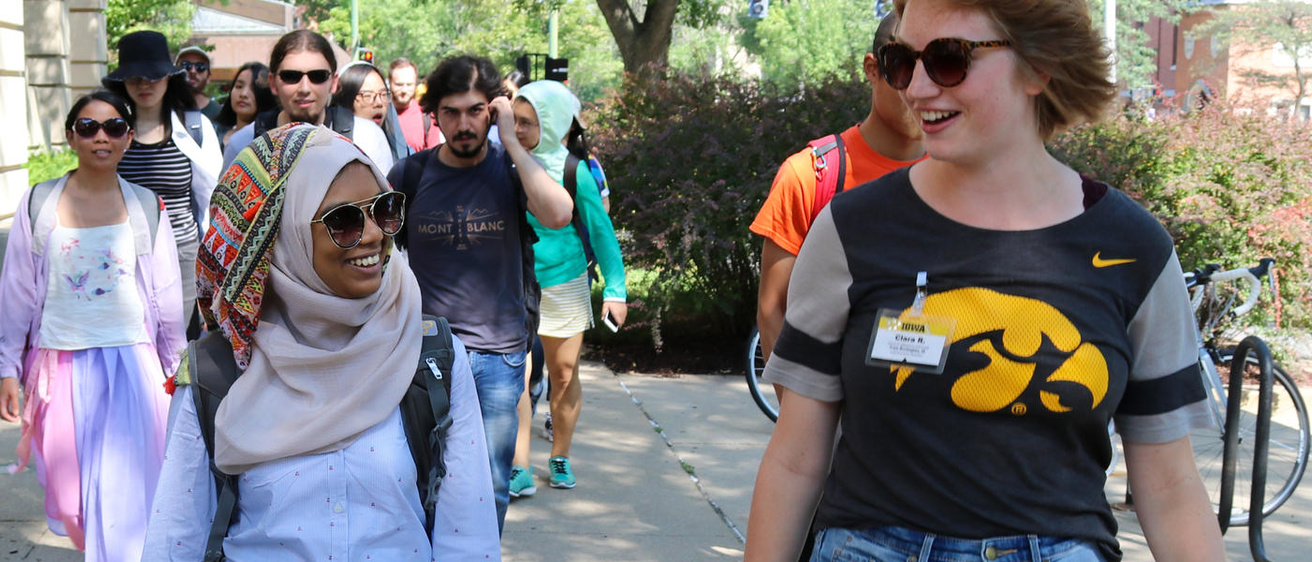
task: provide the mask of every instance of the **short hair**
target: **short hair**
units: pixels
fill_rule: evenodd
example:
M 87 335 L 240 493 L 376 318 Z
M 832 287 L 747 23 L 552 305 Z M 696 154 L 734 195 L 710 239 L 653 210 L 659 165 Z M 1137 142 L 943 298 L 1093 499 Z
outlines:
M 1025 71 L 1045 75 L 1050 78 L 1042 91 L 1035 100 L 1039 132 L 1044 140 L 1050 140 L 1056 133 L 1084 122 L 1095 122 L 1103 118 L 1118 92 L 1116 85 L 1109 78 L 1110 70 L 1109 51 L 1102 37 L 1092 25 L 1087 2 L 1066 0 L 948 0 L 959 7 L 980 10 L 992 20 L 1003 39 L 1009 40 Z M 901 16 L 910 0 L 895 0 L 895 11 Z
M 260 62 L 253 61 L 243 64 L 233 76 L 233 83 L 242 72 L 250 71 L 257 114 L 278 107 L 278 100 L 269 87 L 269 68 Z M 237 125 L 237 116 L 232 106 L 231 88 L 229 88 L 229 95 L 224 99 L 219 112 L 213 121 L 217 124 L 230 127 Z
M 897 12 L 889 12 L 880 22 L 877 28 L 873 39 L 871 52 L 877 54 L 880 48 L 885 45 L 892 42 L 898 25 L 901 20 Z
M 388 77 L 389 81 L 391 77 L 398 68 L 405 67 L 407 66 L 413 69 L 418 77 L 418 70 L 416 65 L 406 57 L 398 57 L 389 64 Z
M 363 86 L 364 82 L 371 73 L 377 73 L 381 80 L 383 77 L 379 69 L 370 63 L 357 61 L 352 63 L 344 68 L 338 78 L 338 89 L 331 99 L 333 104 L 350 110 L 354 110 L 354 100 Z M 391 90 L 384 79 L 384 89 Z
M 280 69 L 281 64 L 288 54 L 295 51 L 306 51 L 320 53 L 327 61 L 332 72 L 336 74 L 337 66 L 335 55 L 330 42 L 320 34 L 309 30 L 299 29 L 288 33 L 282 36 L 272 49 L 269 67 L 271 73 L 276 74 Z
M 123 97 L 108 90 L 102 89 L 97 89 L 78 98 L 73 104 L 65 119 L 65 130 L 72 130 L 78 114 L 93 101 L 100 101 L 111 105 L 128 124 L 130 129 L 135 129 L 135 117 L 129 106 L 129 102 Z
M 505 94 L 502 78 L 496 66 L 487 58 L 468 55 L 459 55 L 445 58 L 426 79 L 426 91 L 419 103 L 424 112 L 433 113 L 438 111 L 441 100 L 448 96 L 476 90 L 484 94 L 489 101 Z

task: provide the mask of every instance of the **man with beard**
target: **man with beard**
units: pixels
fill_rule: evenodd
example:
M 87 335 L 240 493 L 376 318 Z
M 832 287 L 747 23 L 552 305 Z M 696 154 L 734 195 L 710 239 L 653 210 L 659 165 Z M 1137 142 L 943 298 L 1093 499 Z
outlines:
M 405 141 L 416 152 L 438 146 L 445 140 L 438 126 L 434 123 L 431 115 L 423 110 L 415 97 L 417 86 L 417 67 L 409 59 L 402 57 L 390 62 L 388 79 L 392 93 L 392 99 Z
M 503 93 L 500 74 L 490 59 L 458 55 L 443 60 L 426 80 L 427 90 L 420 102 L 424 112 L 436 115 L 440 128 L 448 134 L 448 141 L 437 148 L 420 151 L 399 162 L 388 175 L 389 183 L 407 195 L 405 226 L 395 240 L 404 249 L 421 288 L 424 313 L 448 318 L 452 329 L 466 345 L 480 403 L 489 452 L 499 526 L 503 526 L 509 499 L 509 481 L 518 425 L 517 404 L 524 387 L 525 360 L 531 334 L 536 333 L 537 290 L 532 258 L 532 231 L 526 220 L 526 210 L 551 229 L 569 226 L 573 209 L 572 199 L 517 140 L 511 102 Z M 489 144 L 487 136 L 493 120 L 498 122 L 502 144 Z
M 211 77 L 210 58 L 208 53 L 199 46 L 190 46 L 179 51 L 175 61 L 176 65 L 185 70 L 188 87 L 198 109 L 213 122 L 217 117 L 222 105 L 214 100 L 205 92 Z
M 288 123 L 299 122 L 324 125 L 350 139 L 381 169 L 390 169 L 394 161 L 387 139 L 381 128 L 370 120 L 356 117 L 351 110 L 329 105 L 337 85 L 336 60 L 330 44 L 323 36 L 308 30 L 296 30 L 281 37 L 272 50 L 270 62 L 270 87 L 279 101 L 280 107 L 258 114 L 251 124 L 233 133 L 224 150 L 223 170 L 227 169 L 237 156 L 253 139 L 266 131 Z

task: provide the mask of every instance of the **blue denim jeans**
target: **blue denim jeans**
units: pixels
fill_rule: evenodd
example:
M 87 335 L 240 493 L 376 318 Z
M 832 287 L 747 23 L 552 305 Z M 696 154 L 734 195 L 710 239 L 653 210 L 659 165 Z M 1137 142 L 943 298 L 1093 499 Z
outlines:
M 526 352 L 502 354 L 469 350 L 468 356 L 478 394 L 487 443 L 492 476 L 499 529 L 503 528 L 509 500 L 509 481 L 516 441 L 518 426 L 517 403 L 524 389 Z
M 819 532 L 810 560 L 815 561 L 939 562 L 1105 562 L 1097 546 L 1086 540 L 1025 535 L 987 538 L 979 540 L 948 537 L 890 526 L 864 530 L 828 528 Z

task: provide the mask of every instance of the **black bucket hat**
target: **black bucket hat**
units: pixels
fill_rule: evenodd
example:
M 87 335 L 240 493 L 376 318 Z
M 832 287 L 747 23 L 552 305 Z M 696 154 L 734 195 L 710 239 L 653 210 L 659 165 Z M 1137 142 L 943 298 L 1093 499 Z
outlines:
M 153 81 L 185 72 L 170 59 L 167 41 L 164 35 L 155 31 L 137 31 L 123 36 L 118 43 L 119 65 L 116 70 L 103 78 L 101 82 L 123 82 L 130 78 L 139 77 Z

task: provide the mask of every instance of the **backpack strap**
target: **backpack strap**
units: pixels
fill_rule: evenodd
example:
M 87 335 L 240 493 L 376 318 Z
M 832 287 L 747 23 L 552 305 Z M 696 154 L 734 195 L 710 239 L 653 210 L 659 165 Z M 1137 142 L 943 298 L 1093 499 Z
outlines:
M 813 222 L 825 205 L 831 201 L 835 194 L 841 192 L 844 188 L 846 169 L 846 151 L 840 134 L 831 134 L 812 141 L 807 144 L 811 149 L 816 177 L 815 196 L 810 219 Z
M 207 542 L 204 561 L 215 562 L 224 560 L 222 542 L 235 519 L 238 477 L 224 473 L 217 468 L 214 458 L 215 419 L 218 407 L 232 385 L 241 374 L 232 352 L 231 343 L 220 330 L 213 330 L 200 339 L 189 343 L 187 354 L 188 368 L 192 378 L 192 395 L 202 436 L 210 461 L 209 466 L 216 483 L 217 505 Z
M 184 124 L 188 132 L 198 146 L 203 146 L 203 136 L 201 128 L 203 124 L 201 111 L 197 109 L 189 109 L 183 111 L 183 116 Z
M 430 129 L 432 124 L 432 120 L 429 114 L 421 109 L 421 117 L 423 129 L 423 134 L 422 139 L 423 147 L 428 147 L 428 138 Z
M 146 218 L 151 242 L 153 247 L 159 224 L 161 215 L 165 209 L 163 200 L 154 191 L 139 185 L 128 182 L 120 177 L 120 181 L 128 184 L 130 190 L 137 198 L 142 208 Z
M 587 264 L 588 279 L 590 284 L 598 279 L 597 268 L 597 262 L 586 224 L 583 222 L 577 202 L 578 185 L 577 174 L 577 168 L 582 161 L 570 152 L 567 157 L 564 169 L 564 185 L 573 203 L 573 207 L 571 223 L 582 244 Z
M 437 149 L 424 149 L 401 160 L 402 164 L 402 174 L 400 184 L 394 187 L 405 195 L 407 204 L 407 212 L 412 208 L 423 173 L 429 157 Z M 408 239 L 407 228 L 403 227 L 393 238 L 397 246 L 403 250 L 408 247 Z
M 274 108 L 258 114 L 253 122 L 252 139 L 258 138 L 269 130 L 277 127 L 277 120 L 280 109 Z
M 451 376 L 455 358 L 455 353 L 451 330 L 446 318 L 424 315 L 422 349 L 412 382 L 400 404 L 401 417 L 409 448 L 415 465 L 420 499 L 424 509 L 426 529 L 431 533 L 435 523 L 436 504 L 440 487 L 446 474 L 444 455 L 447 435 L 452 424 L 450 409 Z
M 351 110 L 338 106 L 332 105 L 325 109 L 324 121 L 323 125 L 347 138 L 353 140 L 354 114 Z
M 535 269 L 536 264 L 534 246 L 538 239 L 537 233 L 528 222 L 527 196 L 517 169 L 512 159 L 507 154 L 504 158 L 509 177 L 515 188 L 518 210 L 517 214 L 521 241 L 521 259 L 522 284 L 525 294 L 527 347 L 531 347 L 533 339 L 536 336 L 540 321 L 541 287 L 537 279 Z

